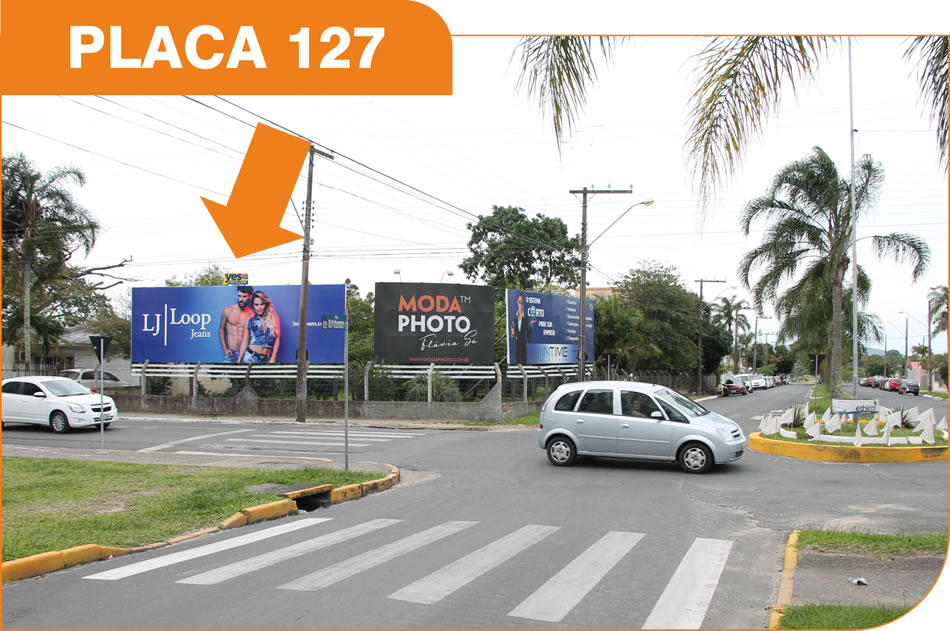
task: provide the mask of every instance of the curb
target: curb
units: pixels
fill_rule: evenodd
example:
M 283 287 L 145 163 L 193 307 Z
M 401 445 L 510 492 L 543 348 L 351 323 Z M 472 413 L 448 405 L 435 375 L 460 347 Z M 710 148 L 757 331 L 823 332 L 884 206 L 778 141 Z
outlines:
M 783 572 L 775 605 L 771 610 L 768 629 L 778 629 L 786 607 L 790 605 L 792 601 L 794 582 L 794 576 L 798 560 L 797 543 L 801 530 L 794 530 L 789 537 L 785 550 Z
M 948 446 L 935 447 L 900 446 L 886 447 L 856 447 L 852 445 L 816 445 L 763 438 L 760 431 L 749 435 L 749 448 L 755 451 L 792 458 L 806 460 L 832 462 L 869 463 L 910 463 L 944 461 L 948 461 Z
M 196 538 L 205 535 L 262 521 L 284 517 L 299 512 L 295 500 L 308 495 L 324 493 L 329 496 L 329 504 L 339 503 L 391 488 L 400 481 L 400 471 L 396 466 L 380 463 L 390 468 L 390 473 L 384 478 L 363 483 L 336 488 L 329 483 L 287 493 L 285 499 L 247 508 L 226 518 L 217 526 L 175 537 L 166 541 L 133 548 L 125 548 L 87 544 L 60 551 L 47 552 L 8 561 L 2 563 L 2 583 L 38 576 L 76 565 L 158 548 Z

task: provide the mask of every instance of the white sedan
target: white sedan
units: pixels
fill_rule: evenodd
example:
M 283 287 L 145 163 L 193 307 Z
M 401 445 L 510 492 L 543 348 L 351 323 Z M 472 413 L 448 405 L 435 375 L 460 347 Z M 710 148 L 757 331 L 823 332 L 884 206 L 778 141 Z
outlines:
M 10 378 L 2 381 L 2 422 L 48 425 L 55 433 L 64 433 L 73 428 L 96 426 L 102 423 L 106 429 L 117 416 L 117 407 L 110 397 L 93 393 L 86 387 L 68 378 L 48 376 Z

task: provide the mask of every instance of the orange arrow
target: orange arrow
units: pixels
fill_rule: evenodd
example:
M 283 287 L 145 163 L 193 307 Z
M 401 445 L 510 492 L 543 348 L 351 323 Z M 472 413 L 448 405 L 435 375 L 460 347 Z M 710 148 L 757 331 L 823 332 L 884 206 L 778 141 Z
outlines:
M 281 228 L 280 223 L 304 161 L 310 149 L 309 141 L 258 123 L 228 202 L 226 206 L 201 198 L 236 258 L 241 257 L 303 238 L 303 236 Z

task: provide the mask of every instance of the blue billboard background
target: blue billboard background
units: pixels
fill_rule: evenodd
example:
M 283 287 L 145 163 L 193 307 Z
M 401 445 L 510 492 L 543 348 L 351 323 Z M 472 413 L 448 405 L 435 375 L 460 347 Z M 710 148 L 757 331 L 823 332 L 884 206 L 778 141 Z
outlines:
M 510 365 L 521 364 L 576 364 L 578 360 L 579 344 L 580 300 L 576 298 L 508 289 L 506 293 L 506 336 L 508 343 L 508 360 Z M 594 362 L 594 301 L 588 300 L 587 314 L 585 362 L 589 364 Z M 524 296 L 523 318 L 518 319 L 518 296 Z
M 237 287 L 176 287 L 132 288 L 132 328 L 131 351 L 133 362 L 185 362 L 226 363 L 219 331 L 223 309 L 237 304 Z M 344 336 L 345 286 L 341 285 L 310 285 L 308 291 L 307 343 L 310 362 L 320 364 L 344 364 Z M 272 302 L 280 324 L 280 340 L 275 363 L 295 363 L 299 331 L 300 285 L 265 285 L 252 288 L 264 292 Z

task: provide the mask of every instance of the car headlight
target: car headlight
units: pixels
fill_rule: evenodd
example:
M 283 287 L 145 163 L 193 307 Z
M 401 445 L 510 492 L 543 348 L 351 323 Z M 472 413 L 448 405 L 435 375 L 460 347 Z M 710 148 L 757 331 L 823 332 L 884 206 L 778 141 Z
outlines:
M 69 403 L 68 406 L 71 411 L 75 413 L 82 413 L 86 411 L 84 407 L 82 405 Z
M 723 439 L 728 440 L 732 439 L 732 433 L 730 430 L 724 429 L 717 429 L 717 431 Z

